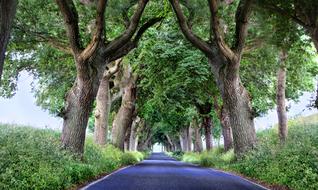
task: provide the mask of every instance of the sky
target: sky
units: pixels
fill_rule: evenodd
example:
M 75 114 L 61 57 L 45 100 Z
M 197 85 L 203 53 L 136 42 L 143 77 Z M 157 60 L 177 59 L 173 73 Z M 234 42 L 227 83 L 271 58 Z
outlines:
M 62 119 L 54 117 L 36 105 L 36 101 L 31 91 L 31 84 L 33 77 L 29 75 L 25 72 L 22 72 L 18 84 L 18 89 L 16 95 L 10 99 L 5 99 L 0 96 L 0 123 L 20 124 L 25 125 L 32 126 L 38 128 L 49 128 L 57 130 L 61 130 L 62 124 Z M 298 103 L 292 102 L 287 103 L 291 106 L 288 113 L 288 117 L 294 117 L 297 115 L 308 115 L 318 113 L 316 109 L 308 110 L 307 105 L 309 104 L 309 100 L 315 95 L 315 92 L 306 92 L 300 99 Z M 277 119 L 276 110 L 271 110 L 264 117 L 256 118 L 255 121 L 256 130 L 260 130 L 268 128 L 272 126 L 277 123 Z

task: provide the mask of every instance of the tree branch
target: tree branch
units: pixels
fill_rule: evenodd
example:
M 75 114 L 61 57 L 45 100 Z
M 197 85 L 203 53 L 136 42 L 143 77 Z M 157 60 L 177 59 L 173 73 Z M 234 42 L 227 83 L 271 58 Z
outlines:
M 271 4 L 266 4 L 262 6 L 264 7 L 264 8 L 270 11 L 285 17 L 289 19 L 291 19 L 295 22 L 304 27 L 307 29 L 309 26 L 301 20 L 295 16 L 289 13 L 285 10 L 275 5 Z
M 245 40 L 247 35 L 248 27 L 248 22 L 251 12 L 252 0 L 241 0 L 238 6 L 236 13 L 235 21 L 236 21 L 235 41 L 235 44 L 233 48 L 234 52 L 238 55 L 241 55 L 244 47 Z
M 111 55 L 113 56 L 110 56 L 110 61 L 113 61 L 118 59 L 126 55 L 132 50 L 138 46 L 138 43 L 145 31 L 152 26 L 163 19 L 163 17 L 155 17 L 157 18 L 153 18 L 148 21 L 140 27 L 136 35 L 133 40 L 132 40 L 128 42 L 123 46 L 113 53 Z M 109 57 L 109 54 L 108 55 Z
M 105 74 L 104 73 L 104 77 L 108 78 L 108 79 L 113 76 L 117 71 L 118 73 L 118 71 L 120 67 L 120 63 L 121 64 L 123 59 L 121 58 L 115 61 L 115 65 L 107 70 Z
M 180 27 L 183 33 L 188 40 L 195 46 L 199 49 L 205 54 L 209 57 L 213 54 L 213 52 L 211 48 L 210 49 L 209 44 L 199 37 L 193 33 L 189 26 L 186 18 L 182 10 L 180 5 L 179 0 L 169 0 L 177 17 Z
M 103 42 L 105 42 L 101 40 L 104 39 L 105 35 L 104 36 L 105 22 L 105 13 L 107 2 L 107 0 L 99 0 L 97 3 L 97 8 L 96 21 L 95 19 L 96 25 L 96 29 L 91 42 L 90 43 L 81 54 L 81 58 L 84 60 L 85 60 L 92 56 L 92 55 L 96 50 L 99 45 L 99 43 Z
M 111 100 L 112 103 L 117 100 L 122 96 L 123 92 L 123 91 L 121 88 L 117 93 L 113 94 Z
M 24 27 L 17 24 L 16 23 L 15 28 L 18 30 L 29 35 L 35 36 L 37 38 L 36 41 L 37 42 L 43 42 L 48 44 L 54 48 L 58 49 L 58 50 L 62 51 L 67 54 L 72 54 L 72 51 L 68 44 L 64 42 L 56 37 L 50 36 L 49 34 L 41 32 L 34 31 L 27 29 Z
M 220 23 L 217 13 L 218 15 L 218 0 L 208 0 L 211 16 L 210 24 L 213 31 L 214 39 L 215 40 L 218 47 L 222 54 L 229 60 L 234 60 L 235 56 L 235 54 L 234 53 L 226 43 L 223 38 L 224 35 L 222 29 L 220 25 Z
M 70 43 L 70 45 L 74 55 L 76 55 L 80 53 L 82 48 L 81 45 L 80 40 L 80 36 L 78 22 L 78 14 L 75 6 L 73 0 L 56 0 L 56 2 L 64 18 L 64 20 L 66 27 L 67 32 Z
M 128 27 L 123 34 L 108 44 L 104 52 L 105 55 L 116 51 L 124 45 L 130 41 L 136 31 L 143 12 L 145 8 L 145 7 L 149 1 L 150 0 L 139 0 L 137 8 L 135 12 L 130 21 L 130 23 Z
M 139 41 L 146 30 L 154 25 L 159 22 L 163 20 L 165 18 L 163 17 L 156 17 L 151 19 L 141 26 L 136 35 L 133 41 L 133 42 L 137 44 L 138 42 Z

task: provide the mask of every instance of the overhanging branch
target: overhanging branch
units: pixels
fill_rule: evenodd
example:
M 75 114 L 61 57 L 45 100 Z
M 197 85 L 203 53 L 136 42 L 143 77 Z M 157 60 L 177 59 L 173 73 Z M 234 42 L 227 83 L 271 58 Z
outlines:
M 183 33 L 188 40 L 195 46 L 208 56 L 208 57 L 212 55 L 213 53 L 212 49 L 209 46 L 209 44 L 199 37 L 193 33 L 191 29 L 188 24 L 187 20 L 181 8 L 179 0 L 169 0 L 177 17 L 180 27 Z
M 78 22 L 78 14 L 75 6 L 73 1 L 71 0 L 56 0 L 56 2 L 63 16 L 66 27 L 67 32 L 70 43 L 71 48 L 73 52 L 75 55 L 80 53 L 81 49 L 80 36 Z
M 130 41 L 136 31 L 143 12 L 149 0 L 139 0 L 137 8 L 130 21 L 130 23 L 128 27 L 123 34 L 108 44 L 104 52 L 105 55 L 116 51 Z

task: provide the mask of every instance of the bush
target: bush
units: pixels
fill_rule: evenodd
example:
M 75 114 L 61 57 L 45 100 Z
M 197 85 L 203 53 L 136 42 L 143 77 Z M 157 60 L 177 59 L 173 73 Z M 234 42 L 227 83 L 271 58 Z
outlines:
M 61 149 L 60 144 L 60 133 L 52 130 L 35 129 L 30 127 L 19 127 L 11 125 L 0 125 L 0 189 L 43 189 L 47 190 L 54 189 L 66 189 L 71 187 L 72 185 L 86 181 L 96 176 L 104 173 L 108 173 L 122 166 L 122 152 L 112 146 L 102 147 L 93 144 L 91 136 L 86 139 L 85 150 L 83 160 L 78 160 L 71 153 Z
M 300 126 L 292 125 L 289 129 L 289 134 L 288 139 L 284 145 L 279 145 L 277 138 L 277 134 L 275 130 L 270 130 L 262 132 L 259 136 L 260 142 L 256 150 L 250 152 L 242 159 L 237 162 L 232 168 L 245 175 L 259 179 L 269 183 L 284 185 L 296 190 L 313 189 L 318 189 L 318 129 L 316 125 L 306 126 Z M 276 139 L 274 140 L 268 140 L 269 139 Z
M 191 152 L 188 152 L 184 153 L 184 154 L 182 158 L 182 161 L 191 163 L 195 164 L 199 164 L 200 160 L 200 155 L 197 153 Z
M 283 185 L 295 190 L 306 190 L 304 189 L 318 190 L 318 126 L 311 123 L 311 125 L 304 125 L 304 122 L 300 123 L 296 120 L 289 124 L 289 133 L 288 138 L 284 145 L 279 144 L 277 128 L 262 131 L 256 135 L 258 135 L 258 145 L 255 150 L 248 152 L 242 159 L 235 160 L 233 149 L 224 153 L 222 149 L 213 149 L 212 151 L 199 153 L 185 153 L 182 158 L 182 161 L 198 164 L 207 167 L 213 167 L 224 170 L 237 172 L 249 177 L 253 178 L 272 184 Z
M 138 156 L 133 152 L 126 152 L 124 153 L 123 154 L 121 159 L 121 163 L 124 165 L 133 165 L 139 162 L 141 160 L 138 160 Z
M 181 160 L 184 154 L 184 152 L 180 150 L 172 152 L 171 156 L 175 158 L 177 160 Z

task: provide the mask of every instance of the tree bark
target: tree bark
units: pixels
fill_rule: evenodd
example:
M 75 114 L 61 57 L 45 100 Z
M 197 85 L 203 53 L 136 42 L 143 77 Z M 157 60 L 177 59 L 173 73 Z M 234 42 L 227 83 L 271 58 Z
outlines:
M 191 127 L 189 125 L 187 128 L 187 137 L 188 147 L 188 151 L 192 151 L 192 141 L 193 131 Z
M 202 119 L 202 125 L 204 128 L 206 144 L 206 150 L 211 150 L 213 148 L 212 135 L 212 124 L 211 117 L 209 116 L 204 116 Z
M 77 62 L 77 75 L 76 82 L 68 93 L 66 99 L 66 103 L 65 110 L 63 114 L 64 119 L 61 139 L 63 147 L 81 155 L 83 153 L 84 149 L 85 134 L 89 116 L 93 108 L 93 103 L 96 97 L 102 74 L 100 71 L 105 70 L 101 68 L 98 68 L 104 60 L 97 56 L 95 56 L 94 59 L 87 62 Z
M 170 135 L 165 134 L 166 138 L 168 143 L 169 151 L 175 151 L 174 145 L 170 137 L 168 136 Z
M 101 81 L 99 87 L 96 99 L 95 119 L 94 136 L 94 142 L 97 144 L 101 145 L 105 145 L 107 141 L 108 133 L 108 122 L 111 105 L 112 101 L 110 91 L 109 80 L 119 69 L 120 64 L 122 60 L 123 59 L 120 59 L 115 61 L 115 65 L 109 69 L 105 70 Z
M 197 152 L 202 152 L 203 150 L 202 140 L 200 130 L 199 124 L 198 126 L 197 122 L 195 118 L 192 122 L 192 126 L 194 135 L 194 151 Z
M 138 117 L 136 117 L 133 122 L 131 127 L 131 131 L 129 141 L 129 151 L 135 151 L 137 150 L 138 140 L 138 128 L 140 120 L 140 118 Z
M 242 84 L 239 75 L 239 69 L 236 64 L 223 64 L 227 61 L 222 57 L 217 57 L 209 59 L 215 79 L 216 79 L 219 90 L 220 89 L 225 109 L 228 110 L 229 118 L 230 122 L 230 126 L 232 126 L 232 131 L 234 143 L 234 150 L 236 155 L 240 156 L 250 149 L 256 146 L 256 134 L 254 124 L 254 117 L 250 99 L 248 92 Z M 217 60 L 219 64 L 214 64 Z
M 0 3 L 0 84 L 1 86 L 1 81 L 3 68 L 5 57 L 5 55 L 10 36 L 12 25 L 14 18 L 15 18 L 16 10 L 18 2 L 17 0 L 1 0 Z
M 318 28 L 317 26 L 312 36 L 312 39 L 316 49 L 316 50 L 318 54 Z
M 189 151 L 189 146 L 188 139 L 189 141 L 188 134 L 188 128 L 183 128 L 182 130 L 181 128 L 180 137 L 181 147 L 182 151 L 186 152 Z
M 287 52 L 285 51 L 281 51 L 280 54 L 279 66 L 277 74 L 277 90 L 276 94 L 277 108 L 278 124 L 279 132 L 279 138 L 281 142 L 282 143 L 286 141 L 288 131 L 287 124 L 287 120 L 286 105 L 285 101 L 286 97 L 285 98 L 286 82 L 286 72 L 285 61 L 287 57 Z
M 135 108 L 136 92 L 135 78 L 132 73 L 130 66 L 129 67 L 125 72 L 124 80 L 127 79 L 128 81 L 127 85 L 124 88 L 122 99 L 121 106 L 115 118 L 113 123 L 112 134 L 112 144 L 116 147 L 122 150 L 124 150 L 124 144 L 126 131 L 132 123 L 133 119 L 133 113 Z
M 94 142 L 97 144 L 101 145 L 105 145 L 107 140 L 108 132 L 108 121 L 111 105 L 110 95 L 109 80 L 108 78 L 104 77 L 101 82 L 99 88 L 96 99 L 95 121 L 94 136 Z
M 230 121 L 228 113 L 224 107 L 223 106 L 221 113 L 221 117 L 222 133 L 224 141 L 224 151 L 227 151 L 233 148 L 233 141 L 232 130 L 230 126 Z

